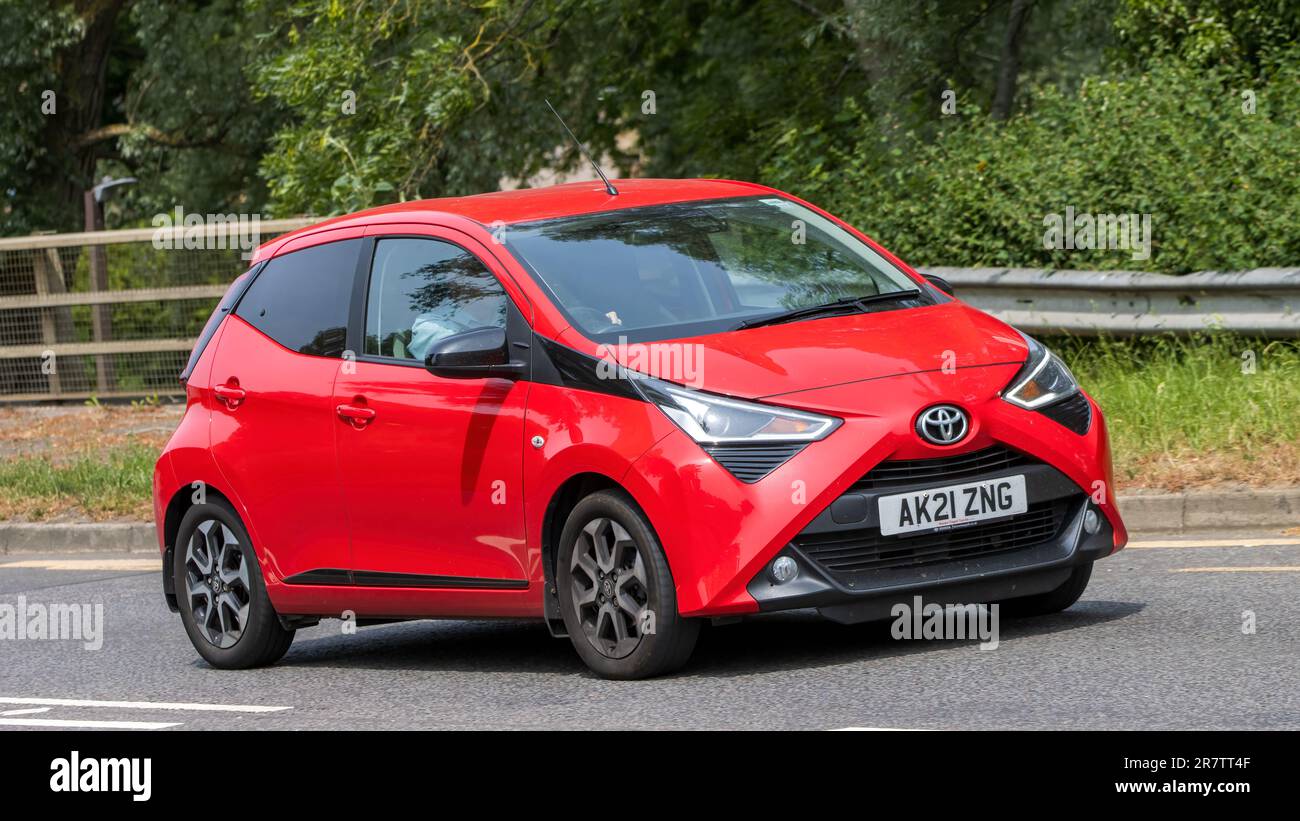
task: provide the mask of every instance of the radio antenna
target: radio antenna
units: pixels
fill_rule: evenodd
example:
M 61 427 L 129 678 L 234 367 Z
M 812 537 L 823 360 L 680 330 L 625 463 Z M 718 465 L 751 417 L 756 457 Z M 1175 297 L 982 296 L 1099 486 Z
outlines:
M 565 122 L 548 99 L 544 98 L 546 104 L 576 145 L 581 153 L 590 163 L 602 181 L 608 194 L 612 196 L 617 196 L 619 192 L 612 184 L 604 172 L 591 156 L 583 144 Z

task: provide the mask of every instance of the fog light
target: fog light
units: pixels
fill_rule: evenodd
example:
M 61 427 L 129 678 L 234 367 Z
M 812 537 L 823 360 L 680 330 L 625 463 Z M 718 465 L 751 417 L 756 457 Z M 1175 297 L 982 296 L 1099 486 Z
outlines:
M 1101 522 L 1099 514 L 1094 510 L 1090 508 L 1085 513 L 1083 523 L 1083 527 L 1086 533 L 1093 535 L 1097 533 L 1101 527 Z
M 770 574 L 773 580 L 777 584 L 783 584 L 792 580 L 798 575 L 798 566 L 794 559 L 788 556 L 780 556 L 771 563 L 770 570 Z

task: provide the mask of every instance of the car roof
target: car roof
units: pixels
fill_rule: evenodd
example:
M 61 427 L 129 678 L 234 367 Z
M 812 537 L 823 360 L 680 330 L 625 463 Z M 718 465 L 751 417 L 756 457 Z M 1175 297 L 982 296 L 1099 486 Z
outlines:
M 758 184 L 728 180 L 688 179 L 620 179 L 612 181 L 619 193 L 615 196 L 610 195 L 599 180 L 569 183 L 540 188 L 519 189 L 467 196 L 416 200 L 382 206 L 335 218 L 277 237 L 258 248 L 254 259 L 268 258 L 287 241 L 326 229 L 379 222 L 390 222 L 395 217 L 409 217 L 412 222 L 434 221 L 449 216 L 467 218 L 483 225 L 510 224 L 661 204 L 771 193 L 776 190 Z

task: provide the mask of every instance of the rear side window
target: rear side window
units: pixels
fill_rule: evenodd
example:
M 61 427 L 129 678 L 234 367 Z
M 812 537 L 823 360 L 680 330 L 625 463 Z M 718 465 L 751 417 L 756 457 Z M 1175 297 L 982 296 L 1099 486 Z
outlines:
M 239 275 L 232 283 L 220 302 L 207 321 L 179 378 L 182 383 L 187 383 L 207 345 L 225 317 L 247 288 L 250 278 L 255 277 L 257 271 L 253 270 Z
M 353 281 L 362 239 L 349 239 L 312 247 L 273 258 L 248 289 L 234 313 L 288 349 L 305 354 L 327 357 L 341 357 L 346 347 L 346 330 Z

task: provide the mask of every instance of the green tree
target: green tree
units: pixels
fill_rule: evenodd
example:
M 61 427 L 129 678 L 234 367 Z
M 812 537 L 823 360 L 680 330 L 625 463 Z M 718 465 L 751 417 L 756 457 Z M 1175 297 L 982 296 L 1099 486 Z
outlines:
M 251 70 L 258 98 L 291 113 L 289 122 L 274 134 L 261 166 L 279 209 L 327 214 L 397 200 L 495 189 L 503 176 L 523 176 L 547 163 L 550 150 L 561 143 L 558 127 L 541 104 L 548 88 L 573 121 L 593 121 L 598 99 L 580 75 L 547 77 L 554 53 L 579 47 L 571 38 L 574 17 L 586 11 L 583 3 L 500 2 L 479 5 L 415 0 L 364 0 L 353 4 L 300 0 L 288 4 L 262 3 L 257 6 L 271 16 L 272 24 L 260 37 Z M 587 129 L 583 135 L 607 145 L 612 142 L 612 132 Z
M 21 234 L 40 229 L 81 230 L 83 192 L 103 174 L 138 176 L 139 184 L 113 199 L 118 223 L 136 221 L 179 204 L 192 211 L 256 210 L 265 198 L 256 166 L 281 115 L 271 106 L 255 104 L 242 72 L 254 31 L 263 27 L 238 0 L 57 0 L 47 3 L 0 0 L 0 116 L 0 206 L 5 234 Z
M 1291 0 L 1121 0 L 1114 24 L 1120 47 L 1115 54 L 1126 64 L 1142 67 L 1161 59 L 1175 57 L 1187 64 L 1204 68 L 1233 66 L 1255 76 L 1276 60 L 1277 53 L 1295 44 L 1300 37 L 1300 5 Z

